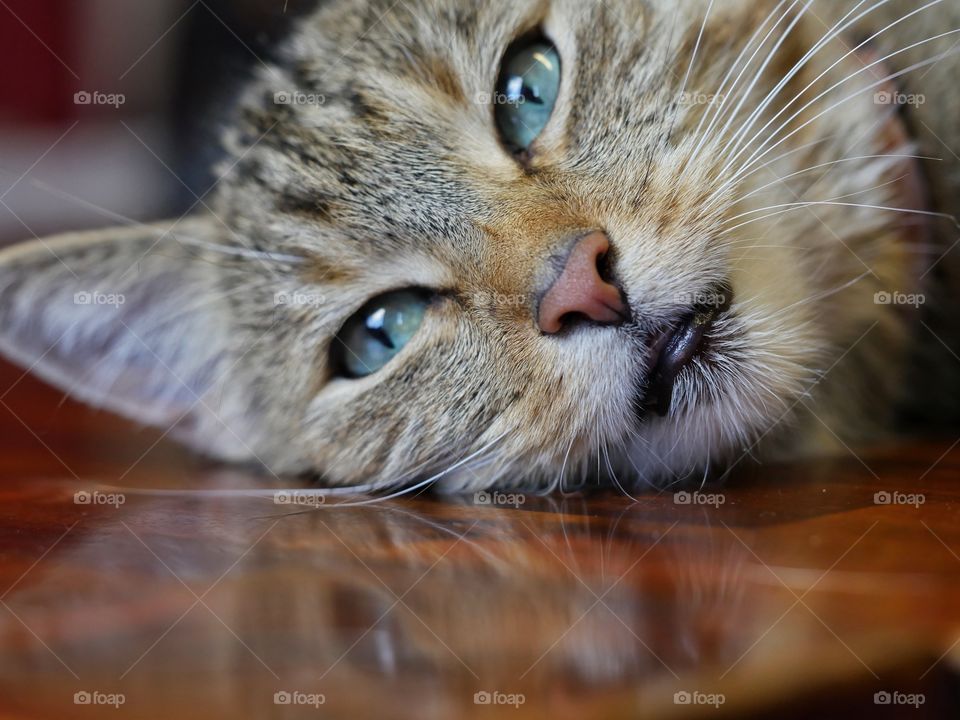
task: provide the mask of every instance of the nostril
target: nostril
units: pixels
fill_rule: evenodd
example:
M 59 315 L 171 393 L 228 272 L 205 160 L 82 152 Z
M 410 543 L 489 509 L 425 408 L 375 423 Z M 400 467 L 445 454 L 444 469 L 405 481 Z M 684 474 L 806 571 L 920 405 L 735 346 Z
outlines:
M 610 282 L 611 274 L 610 276 L 609 257 L 609 252 L 605 252 L 598 255 L 596 262 L 596 267 L 598 275 L 604 282 Z
M 579 312 L 572 312 L 564 315 L 559 318 L 559 324 L 561 330 L 570 326 L 585 322 L 589 322 L 590 318 Z
M 601 324 L 618 324 L 626 319 L 628 312 L 619 289 L 609 281 L 610 273 L 608 257 L 610 245 L 606 234 L 602 232 L 592 232 L 577 241 L 566 259 L 563 267 L 541 299 L 537 313 L 537 323 L 541 331 L 548 334 L 555 334 L 573 323 L 585 321 Z

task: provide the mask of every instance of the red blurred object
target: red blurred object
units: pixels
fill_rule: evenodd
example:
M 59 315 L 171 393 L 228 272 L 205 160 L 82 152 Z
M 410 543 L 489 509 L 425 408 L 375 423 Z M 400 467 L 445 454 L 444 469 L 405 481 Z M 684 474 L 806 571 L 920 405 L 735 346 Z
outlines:
M 0 121 L 29 123 L 62 121 L 75 115 L 76 109 L 73 103 L 73 94 L 81 83 L 74 73 L 78 73 L 78 52 L 73 29 L 76 25 L 79 3 L 69 0 L 0 0 Z

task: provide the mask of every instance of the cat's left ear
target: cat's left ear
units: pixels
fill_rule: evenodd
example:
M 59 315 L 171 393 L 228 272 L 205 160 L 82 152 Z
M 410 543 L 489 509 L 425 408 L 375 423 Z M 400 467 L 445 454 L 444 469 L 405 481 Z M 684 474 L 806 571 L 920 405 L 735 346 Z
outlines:
M 242 385 L 235 377 L 230 315 L 223 283 L 222 259 L 208 249 L 220 245 L 227 230 L 213 218 L 201 217 L 180 222 L 65 235 L 11 247 L 0 252 L 0 353 L 79 399 L 149 425 L 158 426 L 206 452 L 235 459 L 249 456 L 244 427 L 249 421 Z

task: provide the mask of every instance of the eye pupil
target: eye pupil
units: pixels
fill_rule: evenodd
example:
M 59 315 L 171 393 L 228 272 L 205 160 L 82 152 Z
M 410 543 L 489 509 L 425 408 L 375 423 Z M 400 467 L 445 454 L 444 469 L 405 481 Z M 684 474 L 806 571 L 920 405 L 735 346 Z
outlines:
M 536 93 L 534 89 L 527 89 L 527 90 L 524 96 L 526 100 L 540 104 L 544 104 L 544 102 Z
M 387 312 L 385 308 L 379 308 L 367 317 L 365 322 L 367 330 L 371 337 L 376 339 L 389 349 L 396 350 L 396 346 L 385 327 L 384 324 Z
M 395 350 L 396 346 L 386 331 L 382 328 L 372 328 L 368 327 L 369 335 L 374 338 L 391 350 Z
M 374 299 L 347 321 L 334 342 L 333 350 L 335 363 L 347 377 L 358 378 L 373 374 L 390 362 L 412 339 L 422 323 L 430 299 L 426 293 L 415 290 L 405 290 L 384 295 Z
M 526 151 L 546 127 L 552 114 L 559 94 L 560 84 L 560 58 L 555 48 L 548 41 L 540 39 L 524 39 L 514 44 L 507 52 L 501 67 L 496 96 L 498 100 L 495 110 L 497 125 L 504 143 L 513 151 Z

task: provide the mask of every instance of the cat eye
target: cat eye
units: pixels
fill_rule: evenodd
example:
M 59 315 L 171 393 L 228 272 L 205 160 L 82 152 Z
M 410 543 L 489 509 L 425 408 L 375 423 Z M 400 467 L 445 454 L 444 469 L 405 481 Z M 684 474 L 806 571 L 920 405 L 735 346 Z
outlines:
M 522 152 L 527 150 L 546 127 L 553 113 L 559 94 L 561 79 L 561 66 L 559 54 L 550 42 L 541 38 L 525 38 L 511 46 L 504 57 L 494 99 L 496 124 L 504 142 L 512 152 Z
M 343 374 L 351 378 L 361 378 L 371 375 L 386 366 L 414 337 L 422 324 L 431 297 L 426 293 L 418 290 L 402 290 L 380 296 L 371 301 L 345 323 L 338 336 L 333 349 L 335 362 Z

